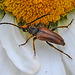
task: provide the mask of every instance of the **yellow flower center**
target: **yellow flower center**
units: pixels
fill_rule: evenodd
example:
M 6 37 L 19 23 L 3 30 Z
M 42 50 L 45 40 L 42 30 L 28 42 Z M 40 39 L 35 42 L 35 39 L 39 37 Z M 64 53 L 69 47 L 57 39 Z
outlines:
M 37 20 L 38 21 L 33 22 L 36 24 L 40 23 L 39 22 L 44 24 L 48 24 L 48 23 L 53 21 L 54 22 L 58 21 L 60 19 L 60 15 L 63 16 L 67 15 L 66 14 L 66 12 L 70 12 L 71 10 L 75 9 L 75 0 L 2 0 L 1 3 L 2 1 L 1 8 L 2 10 L 3 8 L 6 12 L 10 12 L 14 15 L 12 16 L 16 16 L 18 24 L 20 22 L 20 18 L 21 19 L 27 23 L 28 23 L 34 20 L 39 17 L 41 17 L 41 16 L 46 14 L 49 13 L 51 14 L 49 15 L 48 15 L 42 18 Z

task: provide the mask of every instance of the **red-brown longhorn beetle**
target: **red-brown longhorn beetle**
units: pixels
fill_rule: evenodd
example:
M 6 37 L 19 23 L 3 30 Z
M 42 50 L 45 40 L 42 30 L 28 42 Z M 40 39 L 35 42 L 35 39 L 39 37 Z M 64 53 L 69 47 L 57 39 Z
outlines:
M 73 58 L 72 57 L 61 50 L 55 47 L 51 43 L 55 43 L 56 44 L 64 46 L 65 45 L 64 39 L 58 34 L 57 33 L 53 32 L 54 30 L 56 30 L 57 28 L 68 28 L 69 25 L 71 25 L 72 22 L 73 22 L 73 18 L 72 21 L 67 26 L 59 26 L 54 28 L 50 30 L 50 29 L 48 29 L 42 25 L 40 25 L 38 28 L 37 27 L 29 27 L 29 24 L 33 23 L 33 22 L 45 16 L 50 15 L 50 14 L 46 14 L 46 15 L 44 15 L 36 19 L 34 21 L 31 22 L 26 24 L 26 25 L 23 26 L 17 26 L 18 25 L 12 24 L 12 23 L 6 23 L 5 21 L 4 23 L 0 23 L 0 26 L 1 24 L 9 24 L 18 27 L 19 29 L 22 29 L 24 32 L 29 32 L 32 35 L 28 38 L 25 43 L 22 44 L 18 46 L 22 46 L 25 45 L 29 41 L 29 39 L 33 37 L 33 50 L 34 50 L 34 54 L 36 54 L 36 51 L 35 51 L 35 41 L 36 39 L 43 40 L 43 41 L 46 41 L 46 43 L 60 52 L 66 55 L 67 56 L 71 59 Z M 52 42 L 50 43 L 50 42 Z

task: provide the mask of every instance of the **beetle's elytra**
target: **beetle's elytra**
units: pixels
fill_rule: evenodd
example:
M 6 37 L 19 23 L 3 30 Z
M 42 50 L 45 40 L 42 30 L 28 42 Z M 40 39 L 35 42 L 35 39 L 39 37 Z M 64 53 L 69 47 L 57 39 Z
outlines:
M 30 33 L 30 37 L 27 39 L 27 41 L 24 43 L 18 46 L 22 46 L 22 45 L 25 45 L 29 41 L 29 39 L 33 37 L 33 50 L 34 50 L 34 54 L 36 54 L 36 51 L 35 51 L 35 40 L 38 39 L 43 41 L 46 41 L 46 43 L 60 52 L 66 55 L 67 56 L 71 59 L 73 58 L 71 56 L 65 53 L 61 50 L 53 46 L 51 43 L 55 43 L 56 44 L 64 46 L 65 45 L 64 39 L 58 34 L 56 32 L 52 32 L 58 28 L 68 28 L 69 25 L 71 25 L 72 22 L 73 22 L 73 18 L 72 21 L 67 26 L 58 26 L 58 27 L 56 27 L 50 30 L 50 29 L 48 29 L 46 27 L 44 27 L 44 25 L 41 24 L 39 27 L 29 27 L 29 25 L 27 25 L 33 23 L 33 22 L 45 16 L 50 15 L 50 14 L 46 14 L 46 15 L 44 15 L 34 20 L 34 21 L 31 22 L 26 24 L 26 26 L 17 26 L 18 25 L 12 24 L 12 23 L 7 23 L 5 22 L 5 23 L 0 23 L 1 26 L 2 24 L 9 24 L 18 27 L 18 28 L 23 30 L 23 32 L 29 32 Z M 52 42 L 50 43 L 50 42 Z

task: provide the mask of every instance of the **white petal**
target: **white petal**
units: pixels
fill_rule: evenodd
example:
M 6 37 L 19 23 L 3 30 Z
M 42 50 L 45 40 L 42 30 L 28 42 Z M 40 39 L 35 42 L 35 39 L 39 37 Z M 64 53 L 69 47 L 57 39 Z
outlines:
M 33 74 L 38 71 L 38 70 L 40 66 L 37 56 L 35 59 L 34 56 L 33 51 L 29 45 L 29 44 L 24 45 L 26 46 L 19 47 L 19 44 L 24 43 L 22 42 L 27 41 L 23 39 L 21 33 L 20 35 L 19 29 L 13 26 L 6 25 L 2 25 L 1 27 L 0 25 L 0 38 L 1 42 L 7 53 L 7 54 L 14 64 L 22 71 L 28 74 Z M 10 14 L 6 14 L 2 21 L 3 22 L 9 22 L 14 23 L 14 19 Z
M 63 63 L 61 59 L 61 57 L 59 53 L 60 52 L 54 51 L 56 50 L 52 48 L 44 42 L 39 40 L 38 40 L 35 42 L 36 46 L 36 50 L 38 55 L 40 59 L 41 65 L 40 71 L 36 74 L 34 75 L 66 75 L 66 74 Z
M 15 66 L 14 65 L 10 60 L 7 55 L 4 49 L 3 47 L 2 49 L 1 43 L 0 41 L 0 75 L 19 75 L 19 74 L 21 71 Z
M 63 55 L 63 57 L 65 64 L 68 69 L 69 72 L 70 70 L 70 75 L 75 75 L 75 12 L 68 14 L 68 20 L 67 25 L 74 17 L 74 20 L 72 24 L 70 25 L 68 29 L 64 28 L 65 29 L 60 28 L 62 29 L 59 29 L 59 34 L 61 34 L 64 39 L 66 43 L 65 47 L 61 47 L 61 49 L 72 57 L 72 60 L 68 58 L 68 57 Z M 64 22 L 63 22 L 64 24 L 66 23 Z

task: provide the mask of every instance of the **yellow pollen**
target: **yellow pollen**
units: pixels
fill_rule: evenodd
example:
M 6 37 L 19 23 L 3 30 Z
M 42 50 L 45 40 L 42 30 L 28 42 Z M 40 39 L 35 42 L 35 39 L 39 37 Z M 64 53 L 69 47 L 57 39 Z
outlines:
M 69 12 L 74 9 L 75 9 L 75 0 L 2 0 L 0 6 L 1 4 L 0 8 L 4 10 L 6 11 L 4 12 L 10 12 L 14 15 L 12 16 L 16 16 L 18 24 L 20 22 L 20 18 L 21 19 L 27 23 L 29 23 L 37 18 L 38 18 L 48 13 L 50 13 L 50 15 L 48 15 L 40 19 L 36 20 L 33 24 L 35 23 L 36 24 L 40 23 L 39 22 L 44 24 L 48 24 L 48 23 L 53 21 L 54 22 L 58 21 L 60 19 L 60 15 L 63 16 L 65 16 L 67 12 Z

